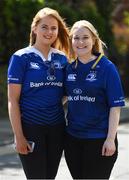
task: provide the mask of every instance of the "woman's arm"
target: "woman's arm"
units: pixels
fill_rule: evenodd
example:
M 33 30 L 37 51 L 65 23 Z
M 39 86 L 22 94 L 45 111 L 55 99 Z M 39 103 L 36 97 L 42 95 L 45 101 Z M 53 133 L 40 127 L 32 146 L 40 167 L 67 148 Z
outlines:
M 116 149 L 115 144 L 115 139 L 116 135 L 119 122 L 120 116 L 120 107 L 112 107 L 111 109 L 110 107 L 109 120 L 109 124 L 107 137 L 104 143 L 102 150 L 102 155 L 105 156 L 112 156 L 114 153 Z
M 62 104 L 65 105 L 66 104 L 68 99 L 67 96 L 64 96 L 62 99 Z
M 28 153 L 27 146 L 30 150 L 30 148 L 25 137 L 24 136 L 21 123 L 21 115 L 19 105 L 19 100 L 21 92 L 21 85 L 19 84 L 9 84 L 8 87 L 8 106 L 9 116 L 11 123 L 15 138 L 16 146 L 17 153 L 18 152 L 22 154 L 26 154 Z

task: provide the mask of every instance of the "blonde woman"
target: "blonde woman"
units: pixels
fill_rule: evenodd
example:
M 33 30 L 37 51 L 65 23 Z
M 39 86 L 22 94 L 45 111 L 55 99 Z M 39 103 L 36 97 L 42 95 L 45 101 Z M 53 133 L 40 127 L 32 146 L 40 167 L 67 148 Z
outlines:
M 119 121 L 120 115 L 120 107 L 124 105 L 124 101 L 123 92 L 119 75 L 114 64 L 104 55 L 103 49 L 103 45 L 105 45 L 101 40 L 96 30 L 93 25 L 89 22 L 85 20 L 82 20 L 75 23 L 71 29 L 70 33 L 72 49 L 71 54 L 71 58 L 75 59 L 72 63 L 68 65 L 66 72 L 66 90 L 68 98 L 68 111 L 67 118 L 68 122 L 66 139 L 65 150 L 65 156 L 67 164 L 73 178 L 74 179 L 109 179 L 111 171 L 117 158 L 117 153 L 118 149 L 117 142 L 117 129 Z
M 49 8 L 42 8 L 35 16 L 31 25 L 30 42 L 30 46 L 19 50 L 12 55 L 8 70 L 8 99 L 9 115 L 13 130 L 15 139 L 15 146 L 16 150 L 19 154 L 27 180 L 28 179 L 54 179 L 56 176 L 63 148 L 65 123 L 64 113 L 62 105 L 63 89 L 64 71 L 67 61 L 66 55 L 68 54 L 69 44 L 69 33 L 64 21 L 63 20 L 56 10 Z

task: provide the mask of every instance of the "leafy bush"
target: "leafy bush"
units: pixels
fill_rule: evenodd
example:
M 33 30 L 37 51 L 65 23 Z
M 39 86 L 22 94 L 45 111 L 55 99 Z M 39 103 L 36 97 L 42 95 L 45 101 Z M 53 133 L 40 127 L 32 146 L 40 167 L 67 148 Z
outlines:
M 0 69 L 0 118 L 4 116 L 7 116 L 7 79 L 6 81 L 7 77 L 7 74 L 6 76 L 7 72 L 7 65 L 3 65 L 5 66 L 1 66 Z

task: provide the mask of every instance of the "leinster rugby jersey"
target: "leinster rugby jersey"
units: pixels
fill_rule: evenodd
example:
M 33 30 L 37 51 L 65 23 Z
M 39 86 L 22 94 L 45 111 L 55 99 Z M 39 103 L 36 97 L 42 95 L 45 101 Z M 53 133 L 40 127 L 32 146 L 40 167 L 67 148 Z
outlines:
M 111 107 L 124 106 L 124 101 L 123 92 L 121 84 L 120 78 L 116 69 L 115 65 L 104 56 L 102 57 L 94 69 L 90 68 L 95 64 L 96 60 L 94 60 L 86 64 L 81 63 L 78 59 L 78 64 L 76 68 L 75 62 L 67 66 L 66 73 L 66 80 L 65 85 L 68 98 L 68 112 L 67 116 L 68 124 L 67 130 L 70 134 L 79 138 L 102 138 L 106 137 L 108 129 L 109 113 Z
M 47 61 L 40 52 L 32 46 L 19 50 L 12 55 L 9 66 L 8 71 L 8 83 L 21 84 L 22 86 L 20 100 L 20 107 L 22 120 L 26 123 L 32 124 L 51 125 L 61 123 L 64 119 L 64 113 L 62 105 L 63 90 L 64 72 L 64 68 L 67 63 L 67 59 L 63 52 L 53 48 L 51 48 L 48 57 Z

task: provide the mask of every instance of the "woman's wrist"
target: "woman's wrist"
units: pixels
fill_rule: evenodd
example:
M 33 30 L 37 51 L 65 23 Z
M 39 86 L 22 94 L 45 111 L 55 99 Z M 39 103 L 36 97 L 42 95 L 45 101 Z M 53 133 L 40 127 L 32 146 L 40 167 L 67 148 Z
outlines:
M 23 134 L 24 133 L 20 133 L 18 134 L 14 134 L 14 138 L 17 139 L 25 138 Z
M 107 136 L 107 138 L 106 139 L 110 141 L 114 141 L 115 139 L 115 138 L 111 136 Z

